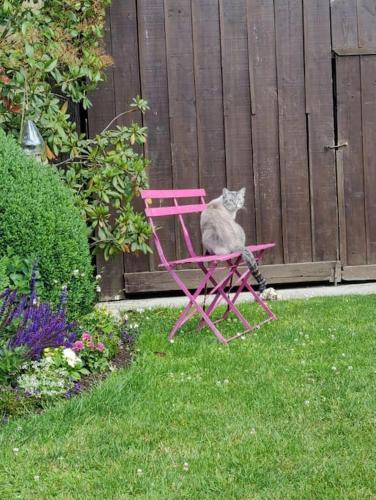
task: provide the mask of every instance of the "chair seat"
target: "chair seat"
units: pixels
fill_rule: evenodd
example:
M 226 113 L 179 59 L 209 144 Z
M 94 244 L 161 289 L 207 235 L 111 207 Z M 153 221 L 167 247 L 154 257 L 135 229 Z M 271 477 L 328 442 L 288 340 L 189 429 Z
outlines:
M 193 263 L 215 262 L 226 261 L 238 257 L 242 254 L 239 252 L 235 252 L 228 254 L 223 255 L 219 255 L 197 256 L 168 262 L 165 264 L 160 264 L 159 267 L 166 267 L 170 265 L 173 266 L 182 264 Z M 267 243 L 269 244 L 251 245 L 245 247 L 252 252 L 256 254 L 267 249 L 273 248 L 276 245 L 273 243 Z

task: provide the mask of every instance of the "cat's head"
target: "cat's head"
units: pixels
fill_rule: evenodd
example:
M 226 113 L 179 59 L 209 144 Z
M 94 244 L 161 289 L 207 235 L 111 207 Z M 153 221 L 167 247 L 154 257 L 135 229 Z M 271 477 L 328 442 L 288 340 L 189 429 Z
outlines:
M 223 204 L 226 209 L 231 212 L 235 212 L 240 209 L 244 207 L 245 199 L 245 189 L 244 187 L 237 191 L 230 191 L 226 188 L 223 189 L 222 200 L 223 198 Z

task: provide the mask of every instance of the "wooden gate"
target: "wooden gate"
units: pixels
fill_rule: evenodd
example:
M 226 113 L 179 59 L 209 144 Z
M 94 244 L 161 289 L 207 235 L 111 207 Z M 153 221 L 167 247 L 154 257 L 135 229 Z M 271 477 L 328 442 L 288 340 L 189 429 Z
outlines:
M 343 267 L 342 278 L 349 280 L 376 279 L 376 142 L 375 138 L 376 124 L 376 2 L 372 0 L 352 1 L 347 0 L 332 2 L 333 34 L 333 48 L 335 53 L 338 133 L 338 143 L 343 146 L 337 150 L 338 188 L 341 262 Z
M 150 132 L 145 154 L 151 159 L 150 184 L 153 188 L 205 187 L 209 199 L 218 196 L 225 185 L 230 189 L 247 188 L 247 211 L 240 218 L 250 243 L 276 241 L 276 247 L 264 263 L 263 270 L 270 283 L 308 281 L 338 281 L 342 278 L 375 276 L 376 229 L 372 221 L 376 200 L 376 179 L 372 135 L 376 120 L 374 56 L 359 56 L 359 50 L 374 51 L 376 34 L 374 0 L 194 0 L 114 0 L 108 15 L 107 48 L 115 60 L 106 82 L 93 97 L 94 105 L 89 114 L 89 132 L 93 135 L 126 108 L 131 98 L 138 93 L 150 102 L 151 111 L 143 119 Z M 106 264 L 99 258 L 99 268 L 104 267 L 103 299 L 120 298 L 125 293 L 171 290 L 173 283 L 159 267 L 156 256 L 118 257 Z M 162 230 L 162 241 L 172 259 L 183 256 L 183 247 L 173 224 L 167 220 Z M 185 279 L 194 286 L 197 278 L 194 270 L 184 270 Z M 190 220 L 191 230 L 200 241 L 198 218 Z M 347 141 L 349 146 L 337 150 L 332 147 Z M 333 86 L 335 70 L 337 81 Z

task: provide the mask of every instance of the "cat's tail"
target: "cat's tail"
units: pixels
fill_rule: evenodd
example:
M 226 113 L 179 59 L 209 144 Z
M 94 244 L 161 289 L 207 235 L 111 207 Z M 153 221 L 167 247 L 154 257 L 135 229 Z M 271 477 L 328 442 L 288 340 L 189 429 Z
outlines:
M 242 256 L 253 276 L 259 285 L 259 293 L 262 293 L 265 289 L 267 285 L 267 283 L 265 279 L 260 272 L 255 258 L 252 252 L 246 248 L 242 250 Z

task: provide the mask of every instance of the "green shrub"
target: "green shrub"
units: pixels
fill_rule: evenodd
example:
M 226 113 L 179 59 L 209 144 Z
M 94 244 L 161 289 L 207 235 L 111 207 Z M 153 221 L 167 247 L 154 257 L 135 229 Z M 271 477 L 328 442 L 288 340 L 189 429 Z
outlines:
M 8 256 L 4 256 L 0 258 L 0 292 L 6 289 L 9 285 L 9 279 L 7 270 L 8 264 Z
M 57 305 L 63 284 L 68 286 L 68 312 L 70 317 L 76 317 L 89 311 L 94 298 L 94 285 L 93 272 L 87 236 L 88 230 L 74 204 L 73 196 L 68 188 L 61 181 L 55 167 L 41 164 L 32 159 L 26 157 L 14 139 L 7 135 L 0 129 L 0 258 L 6 255 L 9 246 L 21 258 L 34 259 L 38 264 L 41 277 L 39 292 L 41 298 Z

